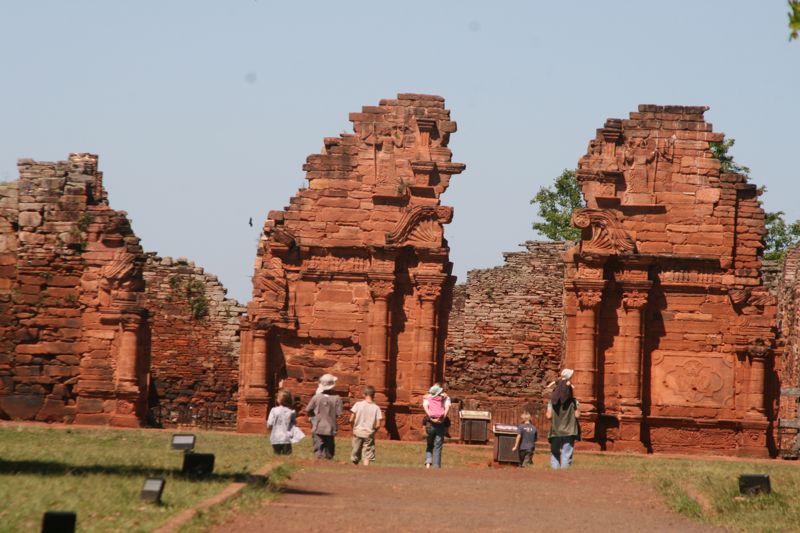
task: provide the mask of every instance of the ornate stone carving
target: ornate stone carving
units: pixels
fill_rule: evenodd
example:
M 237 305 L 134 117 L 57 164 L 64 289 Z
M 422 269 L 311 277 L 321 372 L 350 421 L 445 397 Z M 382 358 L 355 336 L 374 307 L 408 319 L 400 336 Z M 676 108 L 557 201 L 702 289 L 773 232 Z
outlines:
M 440 296 L 442 289 L 441 285 L 437 285 L 430 283 L 421 283 L 416 286 L 417 296 L 423 301 L 434 301 Z
M 370 280 L 369 283 L 370 292 L 374 300 L 375 299 L 388 299 L 392 294 L 394 290 L 394 282 L 391 280 Z
M 578 302 L 582 310 L 583 309 L 588 309 L 595 308 L 602 302 L 602 291 L 598 290 L 590 290 L 582 289 L 577 292 Z
M 448 223 L 452 220 L 453 208 L 448 206 L 417 206 L 405 213 L 393 231 L 386 234 L 386 244 L 401 244 L 407 241 L 422 243 L 441 244 L 441 225 Z
M 641 290 L 625 290 L 623 293 L 623 305 L 626 310 L 633 309 L 643 310 L 648 304 L 648 292 Z
M 657 350 L 652 353 L 653 367 L 652 392 L 654 403 L 658 405 L 678 407 L 703 406 L 722 408 L 733 408 L 733 373 L 732 362 L 722 353 L 697 353 L 690 355 L 678 352 L 666 352 Z M 686 415 L 692 415 L 688 411 Z
M 618 219 L 611 211 L 585 208 L 574 211 L 572 217 L 572 225 L 581 229 L 591 228 L 591 240 L 582 242 L 582 251 L 588 251 L 611 254 L 626 253 L 632 253 L 636 251 L 635 242 L 621 226 Z

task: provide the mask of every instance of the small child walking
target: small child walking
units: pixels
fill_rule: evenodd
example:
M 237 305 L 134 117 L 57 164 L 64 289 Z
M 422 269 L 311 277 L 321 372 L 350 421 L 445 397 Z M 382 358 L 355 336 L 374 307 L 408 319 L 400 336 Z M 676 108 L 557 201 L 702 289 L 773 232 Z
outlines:
M 533 455 L 535 448 L 535 444 L 537 436 L 537 429 L 531 422 L 531 412 L 524 411 L 521 415 L 521 419 L 522 423 L 518 425 L 518 432 L 513 449 L 519 452 L 519 467 L 525 467 L 533 464 Z
M 374 401 L 375 390 L 373 386 L 367 385 L 364 389 L 364 399 L 355 403 L 351 409 L 350 421 L 353 429 L 351 461 L 357 465 L 362 459 L 365 466 L 375 459 L 375 434 L 380 425 L 382 417 L 381 409 Z
M 292 393 L 286 390 L 281 390 L 277 396 L 277 406 L 273 407 L 270 411 L 267 422 L 267 426 L 271 429 L 270 440 L 275 455 L 292 455 L 292 443 L 296 425 L 296 412 L 291 408 L 292 404 Z

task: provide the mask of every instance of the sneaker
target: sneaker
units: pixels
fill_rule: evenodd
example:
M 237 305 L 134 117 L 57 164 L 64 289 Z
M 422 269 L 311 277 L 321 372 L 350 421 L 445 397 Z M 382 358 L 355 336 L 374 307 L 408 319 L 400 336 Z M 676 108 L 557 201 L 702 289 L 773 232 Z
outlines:
M 431 464 L 430 463 L 426 463 L 425 466 L 426 469 L 430 469 L 431 468 Z

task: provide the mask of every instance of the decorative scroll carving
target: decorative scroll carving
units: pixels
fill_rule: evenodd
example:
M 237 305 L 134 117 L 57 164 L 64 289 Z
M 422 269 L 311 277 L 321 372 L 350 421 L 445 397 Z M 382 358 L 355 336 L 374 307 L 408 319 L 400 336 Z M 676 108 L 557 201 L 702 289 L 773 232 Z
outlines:
M 135 256 L 123 250 L 116 253 L 112 262 L 106 265 L 101 269 L 102 287 L 108 290 L 124 290 L 131 289 L 137 274 L 137 266 L 135 260 Z
M 606 210 L 585 208 L 577 210 L 572 214 L 572 225 L 581 229 L 591 228 L 592 235 L 590 241 L 582 241 L 582 251 L 591 251 L 611 253 L 632 253 L 636 251 L 635 242 L 625 230 L 621 228 L 619 221 L 613 213 Z
M 271 236 L 273 243 L 278 243 L 284 246 L 288 249 L 290 249 L 294 247 L 296 243 L 296 239 L 290 232 L 283 228 L 277 227 L 272 231 Z
M 405 213 L 393 231 L 386 234 L 386 244 L 399 244 L 412 240 L 418 242 L 437 243 L 437 239 L 441 239 L 441 225 L 448 223 L 452 220 L 453 208 L 445 206 L 418 206 Z
M 270 257 L 268 264 L 266 261 L 261 270 L 259 270 L 254 278 L 254 287 L 264 292 L 263 299 L 265 303 L 269 303 L 271 307 L 282 308 L 286 299 L 287 289 L 287 278 L 283 263 L 280 258 L 274 257 Z

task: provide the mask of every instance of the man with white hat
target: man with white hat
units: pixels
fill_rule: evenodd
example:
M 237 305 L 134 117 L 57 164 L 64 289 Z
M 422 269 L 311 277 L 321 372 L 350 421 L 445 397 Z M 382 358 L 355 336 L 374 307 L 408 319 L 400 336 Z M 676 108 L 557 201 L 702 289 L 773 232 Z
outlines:
M 334 392 L 337 378 L 330 374 L 325 374 L 319 378 L 317 391 L 307 406 L 306 411 L 312 422 L 312 436 L 315 456 L 319 459 L 333 459 L 335 452 L 335 437 L 337 429 L 337 418 L 342 415 L 343 407 L 342 399 Z

